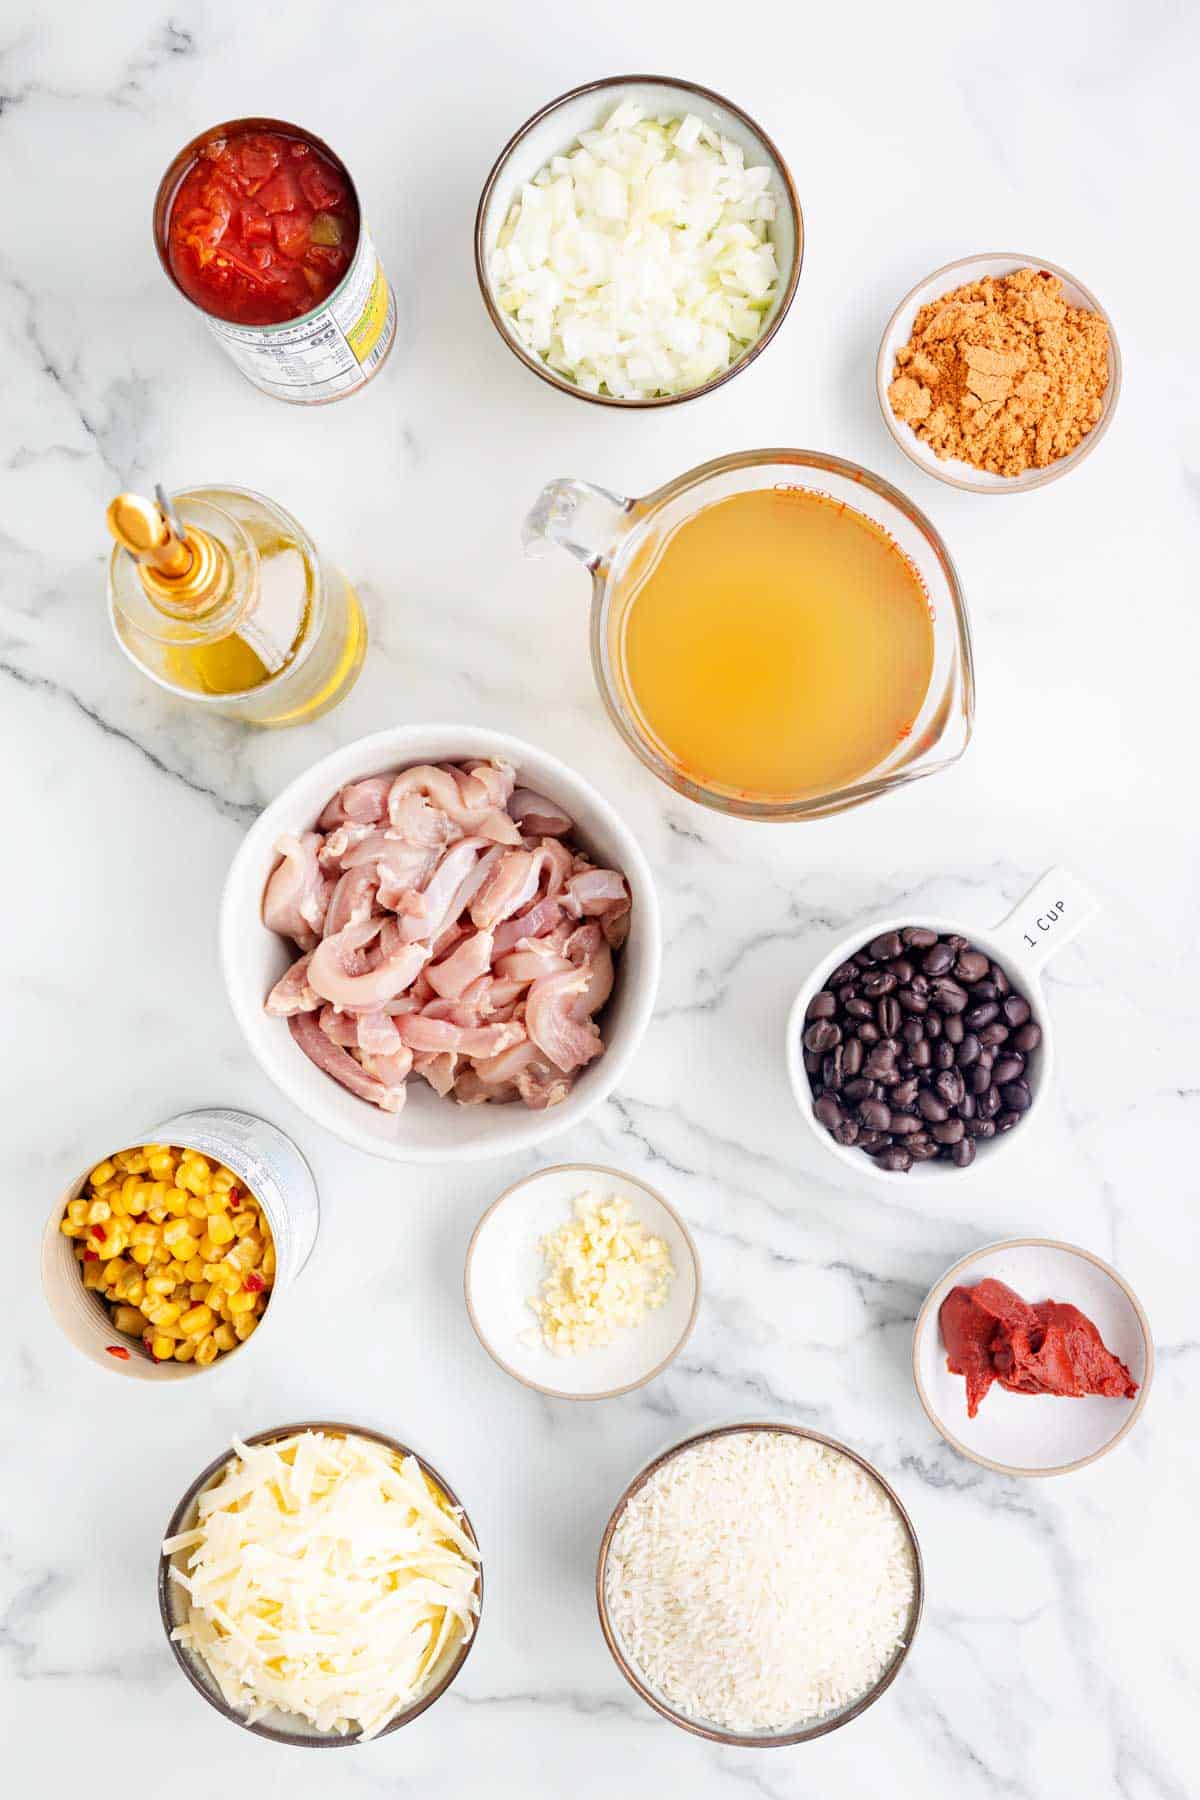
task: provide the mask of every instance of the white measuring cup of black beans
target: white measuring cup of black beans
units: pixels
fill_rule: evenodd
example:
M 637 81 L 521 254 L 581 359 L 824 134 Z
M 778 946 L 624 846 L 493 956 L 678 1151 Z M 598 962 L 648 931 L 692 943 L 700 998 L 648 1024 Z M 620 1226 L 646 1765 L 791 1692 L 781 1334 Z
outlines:
M 1054 1064 L 1053 1030 L 1042 985 L 1043 966 L 1087 924 L 1099 904 L 1083 885 L 1063 869 L 1050 870 L 996 926 L 981 930 L 961 920 L 910 912 L 858 927 L 825 953 L 793 1002 L 787 1025 L 787 1064 L 797 1107 L 820 1144 L 853 1172 L 870 1179 L 902 1183 L 955 1178 L 992 1165 L 1014 1142 L 1028 1142 L 1049 1094 Z

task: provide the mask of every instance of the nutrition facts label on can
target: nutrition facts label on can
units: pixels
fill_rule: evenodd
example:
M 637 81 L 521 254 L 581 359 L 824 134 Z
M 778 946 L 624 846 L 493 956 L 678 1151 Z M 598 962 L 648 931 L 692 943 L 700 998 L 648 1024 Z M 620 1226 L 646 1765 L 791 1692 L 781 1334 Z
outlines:
M 395 300 L 364 223 L 353 262 L 342 285 L 322 306 L 291 324 L 263 327 L 243 327 L 209 317 L 207 324 L 243 372 L 262 392 L 299 403 L 315 403 L 351 393 L 369 379 L 389 351 L 396 329 Z

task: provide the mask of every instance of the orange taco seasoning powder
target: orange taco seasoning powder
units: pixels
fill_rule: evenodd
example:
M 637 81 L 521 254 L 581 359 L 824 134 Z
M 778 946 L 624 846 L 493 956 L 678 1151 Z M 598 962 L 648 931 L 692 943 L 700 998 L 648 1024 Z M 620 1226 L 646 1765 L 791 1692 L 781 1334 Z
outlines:
M 941 458 L 957 457 L 980 469 L 1008 477 L 1046 466 L 1072 451 L 1099 420 L 1109 376 L 1107 323 L 1098 314 L 1066 304 L 1061 280 L 1047 271 L 1025 268 L 998 279 L 990 277 L 947 293 L 918 311 L 909 342 L 898 352 L 888 395 L 893 413 Z

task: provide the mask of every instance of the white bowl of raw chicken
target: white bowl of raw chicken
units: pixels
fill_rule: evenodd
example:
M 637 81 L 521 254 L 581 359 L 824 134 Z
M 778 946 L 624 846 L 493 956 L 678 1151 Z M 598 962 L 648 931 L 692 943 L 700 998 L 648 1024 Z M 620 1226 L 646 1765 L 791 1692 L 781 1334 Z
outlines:
M 290 784 L 258 817 L 234 858 L 223 893 L 220 926 L 221 959 L 231 1006 L 251 1050 L 263 1069 L 302 1112 L 352 1146 L 382 1158 L 404 1162 L 445 1162 L 481 1159 L 524 1150 L 576 1124 L 615 1087 L 641 1038 L 654 1006 L 661 959 L 661 930 L 656 896 L 647 860 L 616 810 L 585 781 L 555 758 L 519 739 L 465 725 L 410 725 L 379 732 L 331 753 Z M 311 832 L 328 804 L 350 783 L 424 764 L 461 763 L 475 759 L 495 759 L 514 766 L 518 784 L 546 797 L 574 821 L 570 839 L 600 868 L 618 870 L 627 878 L 631 901 L 627 941 L 615 952 L 613 991 L 597 1018 L 605 1049 L 578 1072 L 566 1097 L 539 1111 L 515 1101 L 467 1105 L 437 1094 L 425 1080 L 409 1076 L 403 1110 L 389 1113 L 348 1091 L 308 1058 L 293 1038 L 287 1020 L 264 1010 L 265 999 L 299 956 L 297 948 L 263 922 L 264 891 L 279 859 L 276 845 L 281 836 Z

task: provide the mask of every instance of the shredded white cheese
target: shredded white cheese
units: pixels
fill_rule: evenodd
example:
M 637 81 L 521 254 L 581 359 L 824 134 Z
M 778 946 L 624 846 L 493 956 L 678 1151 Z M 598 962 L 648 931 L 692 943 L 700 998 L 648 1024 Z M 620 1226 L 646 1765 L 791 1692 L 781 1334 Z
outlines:
M 898 1512 L 880 1486 L 853 1460 L 820 1444 L 779 1431 L 723 1434 L 682 1452 L 663 1464 L 628 1503 L 613 1534 L 607 1563 L 606 1596 L 610 1617 L 630 1663 L 669 1706 L 689 1717 L 738 1733 L 781 1732 L 857 1700 L 881 1676 L 904 1641 L 916 1580 L 908 1537 Z
M 725 369 L 759 335 L 776 290 L 778 270 L 768 227 L 777 209 L 768 166 L 746 167 L 742 148 L 689 113 L 684 119 L 650 118 L 634 102 L 623 102 L 599 130 L 588 131 L 526 184 L 503 226 L 490 265 L 497 304 L 526 348 L 587 392 L 635 399 L 695 389 Z
M 235 1456 L 220 1481 L 200 1496 L 196 1527 L 164 1542 L 164 1553 L 175 1558 L 170 1575 L 190 1596 L 189 1613 L 171 1635 L 203 1659 L 228 1704 L 255 1720 L 273 1709 L 298 1715 L 319 1730 L 372 1737 L 420 1696 L 450 1645 L 471 1636 L 477 1611 L 477 1549 L 457 1514 L 411 1456 L 402 1460 L 373 1440 L 305 1432 L 269 1445 L 248 1446 L 234 1439 Z
M 526 1302 L 538 1318 L 542 1343 L 556 1354 L 565 1356 L 612 1343 L 618 1331 L 639 1326 L 647 1311 L 664 1305 L 675 1272 L 667 1245 L 631 1215 L 630 1201 L 613 1195 L 605 1200 L 587 1192 L 575 1200 L 573 1219 L 542 1238 L 540 1246 L 547 1270 L 539 1294 Z

